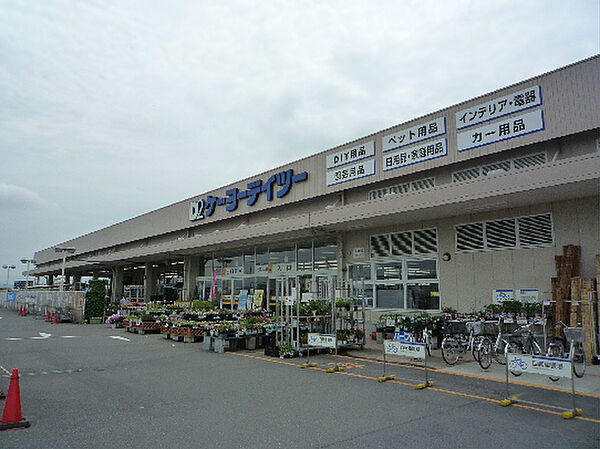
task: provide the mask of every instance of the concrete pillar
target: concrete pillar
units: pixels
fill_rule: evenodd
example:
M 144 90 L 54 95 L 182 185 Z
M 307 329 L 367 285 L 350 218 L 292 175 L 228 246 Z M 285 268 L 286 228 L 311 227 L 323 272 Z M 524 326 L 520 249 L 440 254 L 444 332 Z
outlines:
M 183 293 L 183 301 L 191 301 L 194 297 L 196 290 L 196 277 L 200 275 L 200 256 L 184 256 L 184 271 L 183 276 L 184 280 Z
M 54 285 L 54 276 L 52 275 L 47 275 L 47 285 L 52 286 Z
M 66 274 L 65 275 L 64 285 L 66 286 L 71 284 L 71 276 Z
M 116 302 L 120 300 L 123 296 L 124 284 L 124 271 L 123 267 L 113 267 L 112 271 L 111 286 L 111 301 Z
M 156 294 L 157 286 L 157 270 L 152 267 L 152 263 L 145 263 L 144 282 L 145 291 L 144 296 L 144 301 L 146 302 L 150 301 L 152 296 Z

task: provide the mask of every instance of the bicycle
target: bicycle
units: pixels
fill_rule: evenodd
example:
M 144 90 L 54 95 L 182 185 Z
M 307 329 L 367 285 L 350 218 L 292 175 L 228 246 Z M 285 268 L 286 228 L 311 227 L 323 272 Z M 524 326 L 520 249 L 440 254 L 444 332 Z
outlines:
M 515 333 L 522 331 L 525 331 L 525 335 L 520 337 L 518 341 L 513 340 L 509 340 L 508 345 L 507 353 L 513 353 L 537 355 L 541 355 L 547 352 L 543 351 L 536 339 L 530 327 L 537 323 L 533 322 L 526 325 L 523 325 L 515 329 Z M 520 376 L 523 372 L 520 370 L 510 370 L 514 376 Z
M 467 336 L 452 327 L 462 322 L 459 321 L 448 321 L 449 326 L 444 333 L 454 335 L 444 337 L 441 347 L 442 358 L 449 365 L 455 365 L 464 355 L 467 351 L 471 351 L 475 360 L 479 362 L 479 357 L 480 353 L 479 349 L 482 338 L 480 335 L 483 333 L 483 322 L 479 321 L 473 321 L 465 323 L 469 335 Z
M 570 327 L 561 321 L 557 321 L 556 325 L 561 325 L 563 328 L 564 337 L 560 336 L 554 338 L 554 342 L 550 343 L 549 348 L 552 347 L 552 356 L 559 358 L 567 358 L 571 359 L 574 374 L 579 378 L 583 377 L 585 373 L 585 368 L 586 362 L 583 344 L 585 341 L 585 332 L 583 327 Z M 550 380 L 555 380 L 552 376 Z
M 482 369 L 487 370 L 493 361 L 491 360 L 496 360 L 499 364 L 504 365 L 506 364 L 506 359 L 505 352 L 506 346 L 510 343 L 503 336 L 502 331 L 503 317 L 500 316 L 497 323 L 498 333 L 494 342 L 488 337 L 483 338 L 479 346 L 479 363 Z M 517 350 L 515 343 L 509 350 L 513 352 Z

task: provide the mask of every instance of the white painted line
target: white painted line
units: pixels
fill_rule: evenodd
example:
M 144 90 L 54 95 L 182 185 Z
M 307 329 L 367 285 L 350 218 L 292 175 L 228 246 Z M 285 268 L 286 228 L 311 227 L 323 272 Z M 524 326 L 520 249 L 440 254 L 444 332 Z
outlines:
M 10 341 L 20 341 L 24 339 L 22 338 L 5 338 L 5 340 Z
M 40 332 L 40 336 L 38 337 L 30 337 L 31 339 L 36 340 L 48 339 L 51 335 L 46 333 Z
M 79 338 L 79 336 L 60 336 L 60 338 L 70 339 Z
M 125 341 L 129 342 L 130 340 L 130 339 L 120 336 L 108 336 L 111 338 L 117 340 Z

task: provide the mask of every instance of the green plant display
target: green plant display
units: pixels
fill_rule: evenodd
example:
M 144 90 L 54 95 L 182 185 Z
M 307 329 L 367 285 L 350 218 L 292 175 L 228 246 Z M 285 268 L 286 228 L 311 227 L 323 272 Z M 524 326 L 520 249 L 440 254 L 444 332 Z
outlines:
M 88 289 L 85 295 L 85 305 L 84 318 L 89 320 L 92 317 L 102 317 L 106 308 L 107 280 L 91 280 L 88 284 Z

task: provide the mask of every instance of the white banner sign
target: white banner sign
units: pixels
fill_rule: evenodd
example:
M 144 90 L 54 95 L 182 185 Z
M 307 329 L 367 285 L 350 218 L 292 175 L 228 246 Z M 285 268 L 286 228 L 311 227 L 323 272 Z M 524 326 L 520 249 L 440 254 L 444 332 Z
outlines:
M 330 348 L 336 348 L 337 339 L 335 335 L 324 334 L 312 333 L 308 333 L 308 345 L 310 346 Z
M 469 129 L 463 132 L 457 134 L 457 139 L 458 151 L 464 151 L 501 141 L 540 131 L 545 129 L 543 111 L 540 109 L 517 116 L 508 117 L 495 123 L 479 127 Z
M 529 303 L 537 303 L 539 300 L 539 290 L 537 289 L 519 289 L 517 294 L 517 298 L 520 302 Z
M 445 156 L 447 155 L 447 139 L 443 138 L 443 139 L 428 142 L 421 145 L 405 149 L 391 153 L 385 153 L 383 156 L 383 169 L 386 171 L 406 166 Z
M 327 167 L 328 169 L 354 162 L 370 157 L 375 156 L 375 141 L 371 141 L 360 145 L 331 154 L 327 156 Z
M 479 104 L 466 109 L 461 110 L 456 113 L 456 119 L 457 129 L 460 129 L 511 114 L 518 111 L 538 106 L 542 104 L 541 89 L 539 85 L 508 95 L 498 98 L 488 102 Z
M 425 344 L 421 343 L 417 343 L 402 341 L 384 340 L 384 349 L 386 354 L 408 357 L 418 359 L 425 359 Z
M 507 361 L 509 370 L 543 375 L 557 377 L 571 378 L 572 374 L 571 363 L 569 359 L 562 359 L 539 356 L 535 356 L 527 354 L 519 354 L 507 353 Z
M 505 301 L 513 301 L 514 299 L 514 291 L 511 289 L 495 289 L 497 290 L 493 290 L 493 304 L 497 304 L 501 303 Z
M 430 121 L 390 134 L 382 136 L 382 142 L 383 152 L 388 151 L 417 143 L 446 133 L 446 121 L 445 117 L 440 117 Z
M 375 159 L 365 161 L 355 164 L 327 172 L 327 186 L 330 186 L 345 182 L 351 181 L 375 174 Z

